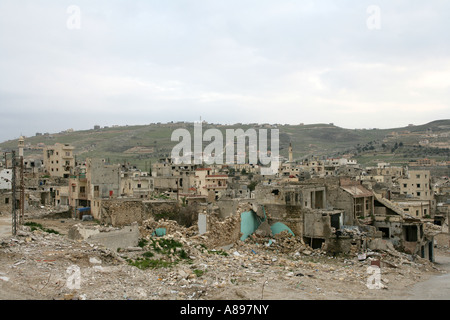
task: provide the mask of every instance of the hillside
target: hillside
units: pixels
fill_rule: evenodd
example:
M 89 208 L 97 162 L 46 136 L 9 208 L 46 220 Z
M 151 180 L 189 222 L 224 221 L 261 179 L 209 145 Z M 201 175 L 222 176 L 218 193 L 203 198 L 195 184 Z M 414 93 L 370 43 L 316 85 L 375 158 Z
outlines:
M 293 144 L 294 158 L 298 160 L 306 157 L 317 156 L 337 157 L 346 154 L 352 154 L 360 163 L 372 165 L 379 161 L 388 161 L 396 163 L 403 163 L 425 157 L 441 160 L 449 160 L 450 120 L 438 120 L 422 125 L 388 129 L 347 129 L 328 124 L 292 125 L 273 125 L 241 124 L 229 125 L 203 124 L 203 131 L 209 128 L 219 128 L 225 137 L 225 129 L 246 129 L 276 128 L 280 129 L 280 155 L 287 157 L 289 142 Z M 51 145 L 58 143 L 67 143 L 74 146 L 77 160 L 81 161 L 87 158 L 105 158 L 111 163 L 121 163 L 128 162 L 135 165 L 144 170 L 148 170 L 150 165 L 162 157 L 169 156 L 172 149 L 177 143 L 170 141 L 172 132 L 178 128 L 186 128 L 193 134 L 193 123 L 175 123 L 109 127 L 88 130 L 39 135 L 25 138 L 26 147 L 25 156 L 38 157 L 42 155 L 42 151 L 36 146 Z M 17 148 L 18 140 L 10 140 L 0 144 L 1 152 L 7 151 L 13 148 Z M 209 143 L 205 142 L 204 147 Z

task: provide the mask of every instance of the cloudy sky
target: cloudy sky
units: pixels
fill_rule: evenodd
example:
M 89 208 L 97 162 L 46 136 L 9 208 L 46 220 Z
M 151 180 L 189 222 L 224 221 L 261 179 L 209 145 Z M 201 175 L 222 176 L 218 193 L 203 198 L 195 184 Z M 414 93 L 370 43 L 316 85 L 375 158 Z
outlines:
M 370 0 L 310 0 L 153 0 L 68 0 L 0 0 L 0 141 L 33 135 L 37 132 L 57 132 L 70 128 L 77 130 L 90 129 L 96 124 L 103 126 L 175 121 L 196 121 L 200 119 L 215 123 L 330 123 L 347 128 L 391 128 L 450 118 L 450 2 L 445 0 Z

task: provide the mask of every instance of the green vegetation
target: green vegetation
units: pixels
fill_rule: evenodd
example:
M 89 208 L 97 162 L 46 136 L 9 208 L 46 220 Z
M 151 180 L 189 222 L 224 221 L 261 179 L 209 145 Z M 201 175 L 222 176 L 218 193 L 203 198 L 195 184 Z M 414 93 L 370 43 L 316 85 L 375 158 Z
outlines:
M 152 195 L 152 199 L 156 200 L 158 199 L 165 200 L 170 199 L 170 197 L 164 194 L 160 194 L 158 195 Z
M 151 241 L 151 245 L 155 251 L 159 253 L 168 254 L 172 252 L 178 248 L 182 248 L 182 244 L 176 240 L 170 239 L 160 238 L 162 239 L 153 239 L 152 237 Z
M 218 250 L 214 249 L 215 250 L 210 250 L 205 246 L 207 245 L 201 244 L 200 243 L 200 247 L 205 251 L 210 254 L 215 254 L 219 255 L 228 256 L 228 253 L 227 252 L 222 250 Z
M 148 241 L 145 239 L 139 239 L 138 246 L 142 248 L 148 244 Z
M 45 232 L 50 233 L 56 234 L 60 234 L 59 232 L 53 229 L 44 228 L 41 224 L 33 222 L 27 222 L 23 225 L 31 227 L 31 231 L 34 231 L 39 229 Z
M 128 263 L 131 265 L 143 270 L 150 268 L 154 269 L 157 268 L 167 268 L 172 266 L 176 263 L 170 262 L 159 259 L 148 259 L 138 258 L 135 260 L 128 259 Z
M 193 273 L 198 277 L 200 277 L 206 273 L 206 270 L 195 269 L 194 271 L 193 269 Z
M 190 259 L 186 251 L 182 247 L 181 243 L 173 239 L 159 238 L 157 239 L 151 238 L 150 241 L 143 239 L 139 239 L 139 247 L 149 249 L 140 256 L 135 259 L 126 259 L 129 264 L 144 270 L 150 268 L 154 269 L 157 268 L 168 268 L 173 266 L 184 260 L 189 263 Z M 158 254 L 159 259 L 154 255 Z
M 253 181 L 249 184 L 248 184 L 247 188 L 251 191 L 254 191 L 258 182 L 254 181 Z
M 143 256 L 147 258 L 153 257 L 154 255 L 155 254 L 149 251 L 148 251 L 144 253 L 143 252 Z

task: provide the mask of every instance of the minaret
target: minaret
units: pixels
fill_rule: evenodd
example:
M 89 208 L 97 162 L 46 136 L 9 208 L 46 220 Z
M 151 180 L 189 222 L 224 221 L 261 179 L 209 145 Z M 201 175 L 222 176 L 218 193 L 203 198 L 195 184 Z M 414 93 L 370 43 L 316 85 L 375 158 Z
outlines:
M 293 156 L 292 143 L 290 143 L 289 148 L 289 163 L 292 163 L 293 161 Z
M 19 158 L 22 157 L 23 159 L 24 151 L 24 138 L 22 135 L 19 139 L 18 145 L 19 153 Z

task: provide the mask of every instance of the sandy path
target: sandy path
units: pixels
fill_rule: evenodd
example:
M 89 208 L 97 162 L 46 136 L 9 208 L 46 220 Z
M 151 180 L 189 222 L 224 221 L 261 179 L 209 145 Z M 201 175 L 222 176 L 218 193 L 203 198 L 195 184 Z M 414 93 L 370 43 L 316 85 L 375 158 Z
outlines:
M 435 256 L 436 267 L 445 270 L 449 273 L 441 275 L 433 276 L 429 279 L 423 282 L 418 283 L 414 285 L 408 293 L 406 297 L 403 297 L 403 299 L 410 300 L 450 300 L 450 256 Z
M 12 220 L 10 216 L 0 216 L 0 239 L 5 238 L 11 237 L 12 235 L 12 224 L 11 226 Z

